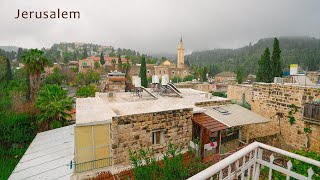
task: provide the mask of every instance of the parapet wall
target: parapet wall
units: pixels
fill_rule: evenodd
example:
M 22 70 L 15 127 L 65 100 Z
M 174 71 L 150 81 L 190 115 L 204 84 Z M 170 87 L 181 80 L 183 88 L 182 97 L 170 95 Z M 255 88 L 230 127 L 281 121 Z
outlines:
M 256 83 L 251 86 L 243 85 L 229 85 L 227 93 L 229 99 L 234 99 L 241 103 L 244 94 L 245 98 L 245 101 L 251 104 L 251 110 L 263 116 L 273 120 L 269 123 L 257 125 L 250 125 L 248 131 L 249 129 L 250 138 L 254 138 L 272 135 L 273 134 L 281 134 L 288 145 L 298 149 L 305 147 L 308 137 L 310 141 L 310 149 L 320 151 L 320 126 L 315 124 L 309 124 L 304 122 L 302 116 L 302 108 L 304 104 L 320 99 L 320 88 L 298 86 L 267 83 Z M 292 126 L 289 122 L 288 113 L 292 108 L 288 107 L 292 104 L 298 107 L 298 112 L 294 114 L 296 121 Z M 310 128 L 312 132 L 308 134 L 304 132 L 304 128 Z

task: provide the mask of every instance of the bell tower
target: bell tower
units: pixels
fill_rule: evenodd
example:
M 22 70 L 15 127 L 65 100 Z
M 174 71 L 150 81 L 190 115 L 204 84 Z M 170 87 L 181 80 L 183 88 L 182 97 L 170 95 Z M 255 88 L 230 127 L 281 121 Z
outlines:
M 184 65 L 184 49 L 185 51 L 184 46 L 182 39 L 182 37 L 181 37 L 179 45 L 177 50 L 178 50 L 177 65 L 178 68 L 182 68 L 186 67 Z

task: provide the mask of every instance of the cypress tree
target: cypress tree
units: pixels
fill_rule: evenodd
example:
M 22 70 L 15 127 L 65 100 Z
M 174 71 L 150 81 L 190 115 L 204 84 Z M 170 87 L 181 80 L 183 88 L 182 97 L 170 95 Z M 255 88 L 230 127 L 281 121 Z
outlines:
M 102 66 L 105 64 L 105 60 L 102 52 L 101 51 L 100 58 L 100 62 Z
M 148 85 L 147 76 L 146 67 L 146 63 L 145 58 L 143 55 L 142 57 L 140 69 L 139 76 L 141 79 L 141 84 L 143 87 L 147 87 Z
M 239 67 L 237 70 L 237 74 L 235 75 L 237 75 L 236 79 L 237 79 L 238 84 L 242 84 L 244 79 L 242 71 Z
M 274 38 L 273 49 L 271 60 L 272 69 L 272 73 L 273 77 L 282 77 L 281 58 L 280 60 L 280 56 L 281 52 L 280 48 L 279 41 L 277 38 Z
M 271 66 L 270 57 L 270 53 L 269 48 L 266 48 L 264 52 L 261 56 L 261 58 L 258 63 L 259 64 L 258 71 L 256 75 L 257 77 L 257 81 L 260 82 L 265 82 L 269 83 L 273 81 L 272 69 Z
M 122 71 L 122 63 L 121 56 L 119 53 L 118 58 L 118 70 L 121 71 Z

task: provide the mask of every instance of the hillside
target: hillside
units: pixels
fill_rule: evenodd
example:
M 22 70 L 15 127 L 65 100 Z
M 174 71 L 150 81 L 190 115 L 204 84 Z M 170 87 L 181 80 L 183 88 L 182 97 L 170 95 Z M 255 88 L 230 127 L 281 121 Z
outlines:
M 273 38 L 264 38 L 266 39 L 261 39 L 255 44 L 236 49 L 218 49 L 203 51 L 198 51 L 184 57 L 193 65 L 208 65 L 213 64 L 218 66 L 222 70 L 227 70 L 236 71 L 237 67 L 241 67 L 246 74 L 254 73 L 257 68 L 258 61 L 265 48 L 269 47 L 272 52 Z M 287 69 L 291 63 L 295 63 L 299 64 L 302 68 L 307 69 L 312 71 L 320 69 L 320 39 L 313 38 L 309 37 L 279 37 L 280 45 L 282 51 L 281 56 L 283 69 Z
M 1 49 L 5 51 L 10 52 L 12 51 L 17 52 L 17 51 L 19 47 L 15 46 L 0 46 L 0 50 Z

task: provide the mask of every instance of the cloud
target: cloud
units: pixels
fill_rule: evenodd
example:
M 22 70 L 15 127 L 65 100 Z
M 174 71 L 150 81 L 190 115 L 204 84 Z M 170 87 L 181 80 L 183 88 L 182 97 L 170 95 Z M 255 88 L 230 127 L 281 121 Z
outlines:
M 195 50 L 219 48 L 236 48 L 256 41 L 261 38 L 288 35 L 303 35 L 319 37 L 320 22 L 318 18 L 320 14 L 320 1 L 314 0 L 307 1 L 291 0 L 266 0 L 262 1 L 252 0 L 204 0 L 200 1 L 192 0 L 99 0 L 93 1 L 81 0 L 0 0 L 0 20 L 1 24 L 0 33 L 0 45 L 15 45 L 29 48 L 34 47 L 50 47 L 53 43 L 64 42 L 87 42 L 135 49 L 143 52 L 162 53 L 175 53 L 181 35 L 183 37 L 187 52 Z M 49 20 L 27 19 L 15 20 L 17 9 L 29 11 L 38 11 L 55 10 L 59 8 L 65 10 L 76 10 L 81 12 L 80 19 L 59 19 Z

